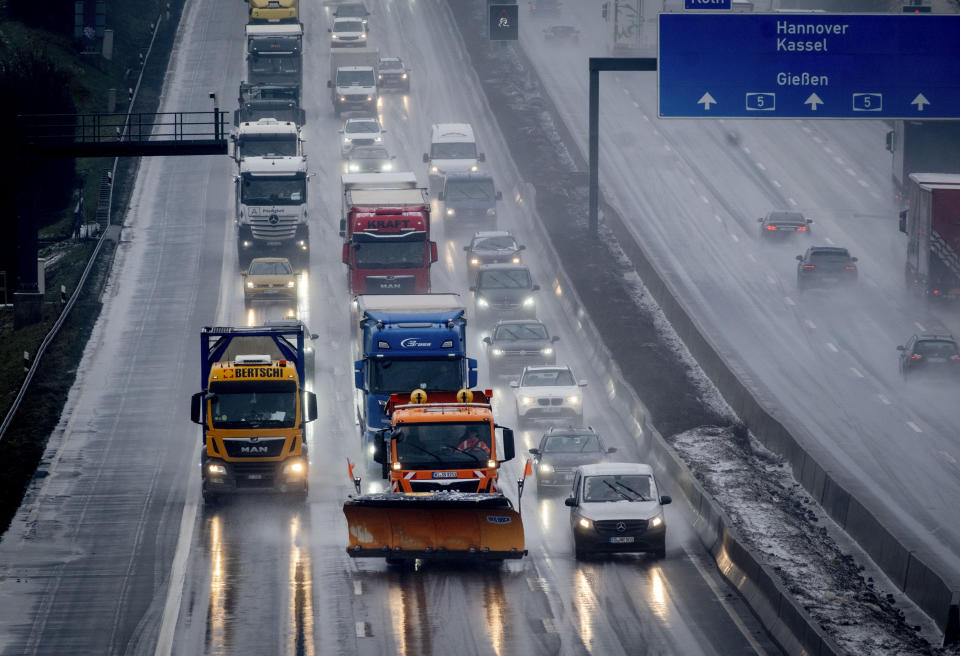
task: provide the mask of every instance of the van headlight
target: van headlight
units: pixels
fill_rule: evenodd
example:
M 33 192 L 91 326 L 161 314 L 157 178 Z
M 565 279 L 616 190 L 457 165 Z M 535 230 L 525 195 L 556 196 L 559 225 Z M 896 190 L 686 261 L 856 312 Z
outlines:
M 251 281 L 247 281 L 246 286 L 251 289 L 254 288 L 254 283 Z
M 449 216 L 454 216 L 455 214 L 455 209 L 453 208 L 446 208 L 446 215 Z
M 360 168 L 359 164 L 355 163 L 350 163 L 349 166 L 349 171 L 352 172 L 357 172 L 361 169 Z
M 493 348 L 491 351 L 492 355 L 496 356 L 498 357 L 503 355 L 504 353 L 503 349 L 499 348 Z
M 652 528 L 656 528 L 660 527 L 663 523 L 663 519 L 662 514 L 658 514 L 648 521 L 648 525 Z
M 288 288 L 292 288 L 295 287 L 296 283 L 294 280 L 291 280 L 287 282 L 287 286 Z
M 436 166 L 431 166 L 430 171 L 433 174 L 437 174 L 439 171 L 438 167 Z
M 548 356 L 553 354 L 554 350 L 552 347 L 544 347 L 540 351 L 542 355 L 546 355 Z
M 394 168 L 393 167 L 392 163 L 389 162 L 382 164 L 381 169 L 383 171 L 390 171 Z
M 522 305 L 525 307 L 532 307 L 536 304 L 534 303 L 536 302 L 534 297 L 528 297 L 523 300 Z
M 547 463 L 541 463 L 538 470 L 542 473 L 554 473 L 554 467 Z
M 489 306 L 489 302 L 484 298 L 482 297 L 478 297 L 477 299 L 477 303 L 478 307 L 485 308 Z
M 470 171 L 473 172 L 477 172 L 478 170 L 478 166 L 475 164 L 471 166 Z
M 495 216 L 496 214 L 496 209 L 494 208 L 488 208 L 485 213 L 489 216 Z
M 350 144 L 352 140 L 350 137 L 344 137 L 344 144 Z
M 584 518 L 580 518 L 578 522 L 579 527 L 583 528 L 584 529 L 590 529 L 592 526 L 592 522 L 588 519 Z
M 478 265 L 481 263 L 480 262 L 479 258 L 471 258 L 470 260 L 470 264 L 473 265 Z

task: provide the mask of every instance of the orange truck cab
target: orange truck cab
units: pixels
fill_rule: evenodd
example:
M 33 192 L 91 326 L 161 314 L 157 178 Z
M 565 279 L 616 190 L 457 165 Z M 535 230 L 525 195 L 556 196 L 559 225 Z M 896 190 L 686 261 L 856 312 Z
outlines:
M 391 492 L 439 492 L 498 493 L 497 483 L 500 464 L 515 458 L 513 430 L 495 424 L 490 402 L 492 391 L 431 392 L 429 396 L 422 390 L 416 390 L 410 395 L 392 394 L 387 402 L 386 413 L 392 422 L 390 427 L 380 431 L 376 441 L 373 459 L 382 465 L 384 478 L 389 479 Z M 496 428 L 502 429 L 502 437 L 497 440 Z

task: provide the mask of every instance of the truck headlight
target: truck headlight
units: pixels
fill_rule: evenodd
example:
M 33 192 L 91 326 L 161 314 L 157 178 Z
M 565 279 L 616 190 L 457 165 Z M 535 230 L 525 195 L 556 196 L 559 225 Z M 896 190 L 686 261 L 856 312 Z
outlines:
M 404 80 L 408 78 L 408 74 L 407 73 L 403 73 L 401 77 Z
M 392 464 L 392 469 L 395 470 L 400 470 L 402 466 L 400 462 L 395 460 Z
M 350 137 L 344 137 L 344 144 L 351 144 L 352 140 Z
M 478 166 L 475 164 L 471 166 L 470 171 L 473 172 L 477 172 L 478 170 Z
M 354 163 L 350 163 L 348 169 L 349 167 L 350 172 L 357 172 L 361 169 L 360 168 L 359 164 Z
M 382 135 L 376 135 L 374 139 L 375 142 L 382 142 L 383 140 L 383 139 Z
M 580 518 L 578 522 L 578 524 L 581 528 L 586 529 L 590 529 L 592 526 L 592 522 L 588 519 L 584 518 Z
M 292 288 L 295 287 L 296 283 L 296 282 L 292 280 L 287 282 L 287 286 L 288 288 Z
M 211 463 L 207 466 L 208 473 L 212 475 L 221 476 L 226 475 L 227 471 L 225 466 L 220 464 Z
M 502 349 L 498 348 L 493 348 L 491 351 L 492 355 L 497 356 L 501 356 L 505 353 Z
M 485 213 L 489 216 L 495 216 L 496 214 L 496 209 L 494 208 L 488 208 Z
M 514 256 L 511 261 L 513 264 L 517 264 L 521 263 L 521 257 L 519 256 Z
M 339 102 L 346 102 L 346 97 L 342 95 L 340 95 L 339 97 L 338 95 Z
M 284 465 L 283 470 L 284 475 L 297 477 L 302 476 L 306 473 L 307 469 L 306 463 L 299 460 L 295 460 Z
M 246 285 L 248 289 L 249 288 L 254 288 L 254 283 L 251 281 L 247 281 Z
M 525 406 L 533 404 L 535 400 L 533 397 L 527 396 L 522 396 L 520 400 L 521 404 Z
M 663 524 L 663 519 L 662 515 L 658 514 L 650 520 L 649 519 L 648 525 L 652 528 L 657 528 Z
M 523 300 L 522 305 L 525 307 L 532 307 L 534 306 L 536 301 L 534 297 L 528 297 Z
M 485 299 L 482 297 L 478 297 L 477 299 L 477 303 L 478 307 L 485 308 L 489 306 L 489 302 Z
M 446 211 L 446 215 L 449 216 L 454 216 L 455 214 L 455 209 L 453 208 L 447 208 Z
M 579 395 L 571 395 L 573 396 L 566 397 L 566 402 L 572 405 L 576 405 L 580 403 L 581 399 Z
M 392 163 L 388 162 L 386 162 L 381 166 L 381 170 L 384 171 L 390 171 L 394 168 L 393 167 Z
M 366 39 L 366 35 L 365 33 L 361 33 L 359 37 L 359 39 L 363 40 Z
M 430 171 L 433 174 L 437 174 L 439 171 L 438 167 L 436 166 L 431 166 Z
M 554 473 L 554 467 L 547 463 L 541 463 L 538 470 L 542 473 Z
M 480 262 L 479 258 L 471 258 L 470 260 L 470 264 L 473 265 L 478 265 L 481 263 Z
M 497 466 L 497 461 L 492 459 L 487 461 L 487 468 L 490 469 L 495 469 Z
M 542 355 L 552 355 L 554 351 L 555 350 L 551 347 L 545 347 L 540 350 Z
M 373 100 L 373 96 L 372 95 L 368 95 L 366 98 L 367 103 L 368 102 L 370 102 Z
M 334 40 L 338 40 L 339 38 L 340 37 L 336 34 L 332 34 L 331 39 Z

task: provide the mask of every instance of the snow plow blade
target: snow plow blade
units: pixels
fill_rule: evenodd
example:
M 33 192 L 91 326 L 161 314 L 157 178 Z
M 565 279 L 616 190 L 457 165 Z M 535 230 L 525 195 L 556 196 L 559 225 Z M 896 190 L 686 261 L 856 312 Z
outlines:
M 348 524 L 350 543 L 346 550 L 351 557 L 376 557 L 394 559 L 467 560 L 489 560 L 518 559 L 526 555 L 522 520 L 508 498 L 500 494 L 432 492 L 428 493 L 389 493 L 371 494 L 348 498 L 343 508 Z

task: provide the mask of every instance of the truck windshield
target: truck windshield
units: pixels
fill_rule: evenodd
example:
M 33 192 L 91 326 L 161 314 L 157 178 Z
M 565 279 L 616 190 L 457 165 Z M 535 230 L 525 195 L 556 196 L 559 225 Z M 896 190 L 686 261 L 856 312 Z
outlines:
M 484 181 L 448 181 L 444 188 L 444 198 L 446 202 L 451 202 L 473 200 L 493 201 L 495 198 L 495 192 L 492 180 Z
M 338 70 L 336 87 L 349 87 L 353 86 L 366 87 L 371 87 L 375 86 L 374 75 L 372 68 L 368 70 L 350 71 Z
M 485 463 L 490 458 L 490 425 L 485 422 L 415 424 L 403 424 L 396 429 L 398 458 L 404 468 L 424 468 L 437 469 L 446 467 L 453 468 L 463 465 L 473 467 L 479 462 Z
M 420 387 L 428 392 L 456 390 L 464 386 L 461 360 L 450 358 L 442 359 L 395 359 L 391 360 L 377 359 L 371 361 L 370 393 L 377 394 L 407 393 Z
M 295 74 L 299 72 L 301 60 L 299 55 L 284 56 L 272 55 L 268 55 L 260 56 L 252 54 L 249 61 L 250 81 L 255 83 L 259 79 L 276 75 L 284 75 Z
M 306 180 L 304 176 L 294 177 L 253 177 L 245 174 L 242 179 L 241 192 L 241 202 L 250 205 L 290 205 L 301 204 L 306 201 Z
M 477 155 L 476 146 L 474 142 L 446 142 L 432 144 L 431 153 L 431 159 L 476 159 Z
M 210 391 L 214 396 L 211 402 L 211 412 L 213 427 L 223 429 L 266 428 L 293 428 L 296 423 L 297 397 L 297 384 L 293 381 L 266 381 L 248 380 L 243 382 L 229 381 L 211 383 Z
M 425 262 L 424 239 L 416 241 L 389 242 L 385 243 L 363 241 L 354 242 L 355 266 L 359 269 L 402 269 L 423 267 Z
M 284 135 L 241 135 L 236 144 L 242 157 L 273 155 L 271 156 L 297 156 L 297 137 L 291 133 Z

